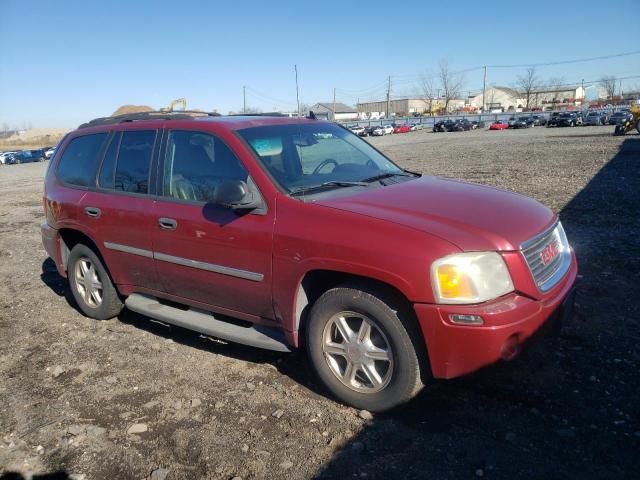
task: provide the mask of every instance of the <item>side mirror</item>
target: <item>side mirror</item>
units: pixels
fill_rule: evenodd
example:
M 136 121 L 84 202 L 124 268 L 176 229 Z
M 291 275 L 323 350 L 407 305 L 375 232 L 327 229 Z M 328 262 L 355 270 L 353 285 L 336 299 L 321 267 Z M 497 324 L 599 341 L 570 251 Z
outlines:
M 254 210 L 260 206 L 260 202 L 244 181 L 238 180 L 228 180 L 221 183 L 216 187 L 212 201 L 214 203 L 235 210 Z

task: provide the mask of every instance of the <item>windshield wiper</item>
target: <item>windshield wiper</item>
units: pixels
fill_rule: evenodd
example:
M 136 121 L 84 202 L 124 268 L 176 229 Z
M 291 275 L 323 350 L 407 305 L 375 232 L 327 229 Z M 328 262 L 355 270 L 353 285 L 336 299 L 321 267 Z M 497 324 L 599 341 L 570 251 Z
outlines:
M 378 175 L 366 178 L 361 182 L 364 182 L 369 183 L 373 182 L 396 176 L 402 176 L 409 177 L 414 175 L 412 175 L 407 173 L 393 172 L 387 172 Z
M 362 186 L 368 186 L 368 183 L 364 181 L 344 181 L 337 180 L 331 181 L 324 182 L 320 184 L 307 187 L 302 187 L 292 191 L 291 194 L 294 195 L 328 187 L 339 187 Z

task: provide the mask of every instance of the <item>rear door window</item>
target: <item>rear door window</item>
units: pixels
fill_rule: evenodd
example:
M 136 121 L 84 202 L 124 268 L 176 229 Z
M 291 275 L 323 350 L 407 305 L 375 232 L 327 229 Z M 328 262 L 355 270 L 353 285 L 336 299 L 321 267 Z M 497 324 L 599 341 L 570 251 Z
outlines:
M 88 187 L 92 185 L 95 178 L 99 157 L 103 144 L 107 137 L 107 133 L 98 133 L 74 138 L 66 147 L 59 162 L 57 169 L 57 175 L 62 182 L 73 185 L 84 187 Z
M 147 194 L 149 190 L 149 177 L 151 161 L 156 135 L 156 130 L 133 130 L 129 131 L 124 131 L 119 145 L 114 178 L 113 189 L 125 192 Z

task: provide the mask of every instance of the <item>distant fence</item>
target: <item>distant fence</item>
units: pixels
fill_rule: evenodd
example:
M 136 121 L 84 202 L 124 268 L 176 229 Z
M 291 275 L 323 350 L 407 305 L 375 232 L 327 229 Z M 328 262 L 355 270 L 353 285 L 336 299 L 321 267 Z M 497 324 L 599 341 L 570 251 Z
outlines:
M 393 117 L 388 119 L 374 120 L 366 120 L 340 121 L 340 123 L 350 125 L 356 125 L 365 127 L 390 125 L 394 123 L 399 124 L 421 124 L 427 128 L 432 128 L 435 123 L 445 120 L 449 120 L 466 119 L 470 121 L 481 121 L 487 124 L 499 120 L 507 120 L 512 117 L 539 115 L 549 118 L 551 114 L 557 112 L 546 111 L 544 112 L 510 112 L 496 113 L 474 114 L 457 114 L 422 117 Z M 590 111 L 603 111 L 612 112 L 630 108 L 630 106 L 617 106 L 612 108 L 591 109 Z M 556 113 L 567 112 L 577 112 L 581 110 L 560 110 Z

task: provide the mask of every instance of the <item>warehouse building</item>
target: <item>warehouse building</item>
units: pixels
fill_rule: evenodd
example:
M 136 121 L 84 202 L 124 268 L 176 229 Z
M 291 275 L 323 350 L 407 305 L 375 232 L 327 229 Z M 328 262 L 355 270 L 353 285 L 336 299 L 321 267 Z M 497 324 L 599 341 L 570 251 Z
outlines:
M 538 89 L 531 94 L 529 105 L 529 109 L 561 109 L 578 106 L 584 102 L 585 94 L 585 89 L 581 86 L 569 86 L 567 87 Z M 486 89 L 486 102 L 483 101 L 483 94 L 481 93 L 472 98 L 470 102 L 476 109 L 481 109 L 485 103 L 487 111 L 520 111 L 526 107 L 526 94 L 507 87 L 494 86 Z
M 325 102 L 323 103 L 317 103 L 310 107 L 309 106 L 309 111 L 314 113 L 316 117 L 334 121 L 343 121 L 358 120 L 358 111 L 352 107 L 339 102 L 334 103 L 332 102 Z
M 431 102 L 427 99 L 420 97 L 407 97 L 409 98 L 395 99 L 389 101 L 390 116 L 406 116 L 428 114 L 434 114 L 440 111 L 444 108 L 444 99 L 433 99 Z M 387 108 L 387 100 L 359 103 L 356 108 L 360 114 L 365 114 L 370 117 L 376 115 L 385 116 Z M 462 99 L 453 99 L 449 101 L 448 110 L 450 112 L 458 111 L 464 109 L 465 101 Z

